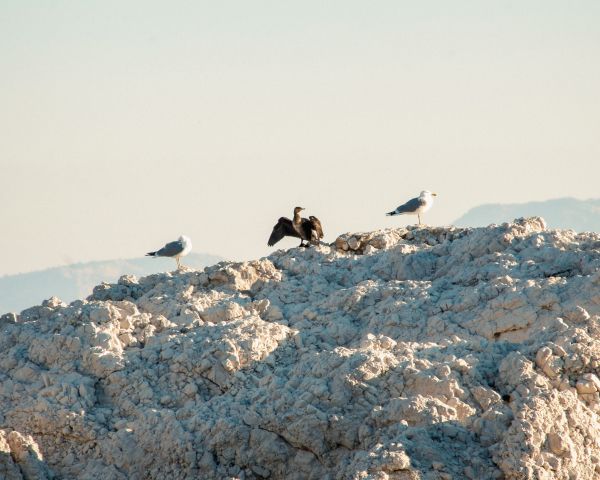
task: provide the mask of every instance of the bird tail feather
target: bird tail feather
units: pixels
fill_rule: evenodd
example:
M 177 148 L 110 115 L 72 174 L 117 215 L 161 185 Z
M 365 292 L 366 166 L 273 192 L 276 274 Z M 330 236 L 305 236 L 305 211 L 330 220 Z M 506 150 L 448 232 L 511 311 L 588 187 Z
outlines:
M 397 215 L 397 212 L 396 211 L 392 211 L 385 214 L 388 216 L 393 216 Z
M 150 252 L 146 253 L 146 256 L 150 256 L 155 257 L 157 252 L 155 250 L 154 252 Z

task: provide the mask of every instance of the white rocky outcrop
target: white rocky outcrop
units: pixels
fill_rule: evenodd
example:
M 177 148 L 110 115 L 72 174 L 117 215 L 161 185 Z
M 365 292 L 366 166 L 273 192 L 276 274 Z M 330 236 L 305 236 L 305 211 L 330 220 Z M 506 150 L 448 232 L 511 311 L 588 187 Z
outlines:
M 258 261 L 220 264 L 198 271 L 121 278 L 117 284 L 98 286 L 87 300 L 64 304 L 55 297 L 34 308 L 0 317 L 0 478 L 120 479 L 518 479 L 599 479 L 600 473 L 600 234 L 548 231 L 542 218 L 530 218 L 488 228 L 414 227 L 340 236 L 332 246 L 278 251 Z

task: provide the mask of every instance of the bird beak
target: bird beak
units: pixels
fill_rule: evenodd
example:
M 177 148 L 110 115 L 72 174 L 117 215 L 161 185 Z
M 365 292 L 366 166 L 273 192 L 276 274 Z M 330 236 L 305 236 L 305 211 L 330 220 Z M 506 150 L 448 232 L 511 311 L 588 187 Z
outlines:
M 437 196 L 437 193 L 432 193 L 432 196 Z

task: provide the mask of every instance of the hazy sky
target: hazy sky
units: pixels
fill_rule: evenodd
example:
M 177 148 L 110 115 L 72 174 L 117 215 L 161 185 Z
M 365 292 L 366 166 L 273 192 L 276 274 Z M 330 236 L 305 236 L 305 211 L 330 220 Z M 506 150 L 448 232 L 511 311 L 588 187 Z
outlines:
M 425 218 L 429 224 L 448 224 L 478 203 L 541 200 L 563 196 L 600 197 L 600 4 L 599 0 L 481 1 L 197 1 L 49 1 L 3 0 L 0 4 L 0 275 L 23 272 L 71 262 L 140 256 L 185 232 L 193 239 L 195 251 L 215 253 L 231 259 L 251 259 L 271 252 L 265 244 L 275 221 L 299 204 L 322 220 L 328 242 L 340 233 L 413 223 L 413 217 L 384 217 L 384 213 L 426 188 L 438 193 L 437 203 Z M 290 238 L 277 246 L 297 245 Z

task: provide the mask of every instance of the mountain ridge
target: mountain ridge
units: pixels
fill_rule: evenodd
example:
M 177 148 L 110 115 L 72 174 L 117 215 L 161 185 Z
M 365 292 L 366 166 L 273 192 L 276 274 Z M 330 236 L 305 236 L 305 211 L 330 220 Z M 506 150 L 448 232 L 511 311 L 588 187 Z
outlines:
M 590 199 L 582 200 L 571 197 L 563 197 L 550 200 L 508 204 L 492 203 L 480 205 L 469 210 L 455 221 L 454 225 L 465 227 L 474 227 L 492 224 L 499 224 L 520 217 L 540 216 L 544 218 L 550 228 L 567 229 L 578 231 L 600 231 L 600 199 Z
M 175 263 L 173 259 L 163 258 L 141 258 L 105 260 L 86 262 L 80 262 L 64 266 L 52 267 L 46 269 L 23 273 L 0 276 L 0 314 L 11 311 L 19 311 L 35 303 L 40 303 L 44 300 L 54 296 L 58 297 L 69 302 L 78 298 L 86 297 L 92 290 L 94 286 L 102 282 L 116 281 L 123 274 L 148 275 L 158 271 L 173 270 Z M 195 268 L 201 268 L 224 259 L 218 255 L 196 253 L 192 252 L 182 261 Z

